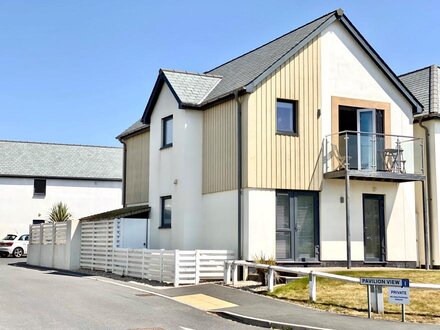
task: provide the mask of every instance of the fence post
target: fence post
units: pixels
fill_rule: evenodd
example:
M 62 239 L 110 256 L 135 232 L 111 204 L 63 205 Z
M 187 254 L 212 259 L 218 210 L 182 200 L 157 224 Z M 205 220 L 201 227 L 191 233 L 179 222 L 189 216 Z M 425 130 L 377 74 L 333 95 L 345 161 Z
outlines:
M 238 281 L 238 265 L 234 262 L 233 261 L 232 268 L 232 283 L 235 287 L 237 285 Z
M 224 270 L 224 284 L 230 284 L 231 282 L 231 262 L 227 260 L 223 263 L 225 263 Z
M 273 292 L 274 284 L 274 270 L 269 265 L 268 272 L 268 290 L 269 292 Z
M 160 257 L 159 255 L 160 263 L 159 269 L 160 273 L 160 281 L 162 284 L 163 280 L 163 253 L 164 249 L 161 249 L 160 252 Z
M 145 259 L 145 251 L 146 253 L 145 249 L 142 249 L 142 265 L 141 278 L 144 279 L 144 275 Z
M 180 272 L 179 261 L 179 250 L 175 250 L 174 253 L 175 253 L 174 258 L 174 286 L 177 287 L 179 286 L 179 276 Z
M 315 275 L 312 270 L 309 274 L 309 297 L 311 302 L 316 302 L 316 275 Z
M 53 222 L 52 229 L 52 263 L 51 267 L 55 267 L 55 252 L 56 234 L 56 224 L 57 223 Z
M 200 252 L 199 250 L 195 250 L 195 284 L 199 284 L 200 278 Z
M 126 254 L 126 264 L 125 271 L 125 275 L 128 276 L 128 272 L 129 256 L 129 250 L 127 247 Z

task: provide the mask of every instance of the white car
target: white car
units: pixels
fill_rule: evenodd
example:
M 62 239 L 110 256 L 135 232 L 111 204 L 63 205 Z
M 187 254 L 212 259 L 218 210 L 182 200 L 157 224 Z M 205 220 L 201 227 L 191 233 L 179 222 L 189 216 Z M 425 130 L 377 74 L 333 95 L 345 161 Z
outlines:
M 27 251 L 29 242 L 29 234 L 15 235 L 17 234 L 9 234 L 0 241 L 0 257 L 6 257 L 10 255 L 10 254 L 17 258 L 27 255 Z

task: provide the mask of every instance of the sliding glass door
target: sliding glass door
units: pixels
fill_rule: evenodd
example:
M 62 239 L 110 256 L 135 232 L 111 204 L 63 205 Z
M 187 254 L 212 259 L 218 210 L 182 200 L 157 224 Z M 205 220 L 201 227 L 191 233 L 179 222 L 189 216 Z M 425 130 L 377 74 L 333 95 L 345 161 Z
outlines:
M 318 192 L 300 191 L 281 191 L 277 192 L 276 211 L 276 256 L 277 260 L 289 260 L 305 262 L 318 260 L 319 256 L 319 223 Z

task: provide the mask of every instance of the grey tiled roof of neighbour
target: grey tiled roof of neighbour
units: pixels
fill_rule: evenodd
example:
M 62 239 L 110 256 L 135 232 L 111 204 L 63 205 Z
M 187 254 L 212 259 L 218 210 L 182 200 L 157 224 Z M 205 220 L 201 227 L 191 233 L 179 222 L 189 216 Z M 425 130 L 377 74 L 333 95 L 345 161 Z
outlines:
M 215 87 L 219 84 L 222 79 L 221 77 L 208 74 L 203 74 L 162 69 L 162 71 L 172 86 L 181 102 L 190 105 L 200 105 Z
M 314 31 L 329 19 L 334 16 L 335 12 L 330 13 L 315 20 L 280 37 L 241 56 L 236 58 L 209 71 L 207 73 L 223 76 L 222 80 L 212 92 L 208 95 L 207 99 L 211 100 L 235 90 L 236 89 L 247 85 L 253 81 Z
M 119 140 L 132 134 L 147 128 L 150 125 L 142 123 L 142 121 L 141 120 L 137 120 L 137 121 L 124 131 L 115 138 Z
M 80 179 L 115 180 L 122 180 L 122 162 L 123 152 L 121 148 L 94 146 L 45 143 L 10 141 L 0 140 L 0 176 L 19 177 L 50 177 Z
M 440 87 L 439 72 L 440 68 L 436 65 L 432 65 L 427 67 L 398 76 L 400 79 L 412 93 L 423 105 L 425 112 L 433 112 L 440 113 L 440 102 L 439 97 Z

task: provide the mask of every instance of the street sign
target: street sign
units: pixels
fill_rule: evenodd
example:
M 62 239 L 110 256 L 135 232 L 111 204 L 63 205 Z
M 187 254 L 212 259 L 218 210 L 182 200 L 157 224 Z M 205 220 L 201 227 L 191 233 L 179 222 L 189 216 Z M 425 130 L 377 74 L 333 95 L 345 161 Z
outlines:
M 410 303 L 410 291 L 409 287 L 402 287 L 400 288 L 391 288 L 387 291 L 389 291 L 389 298 L 388 302 L 390 303 L 397 304 L 405 304 L 405 305 Z
M 409 279 L 405 279 L 387 278 L 360 278 L 360 284 L 367 285 L 381 286 L 394 287 L 409 287 Z

